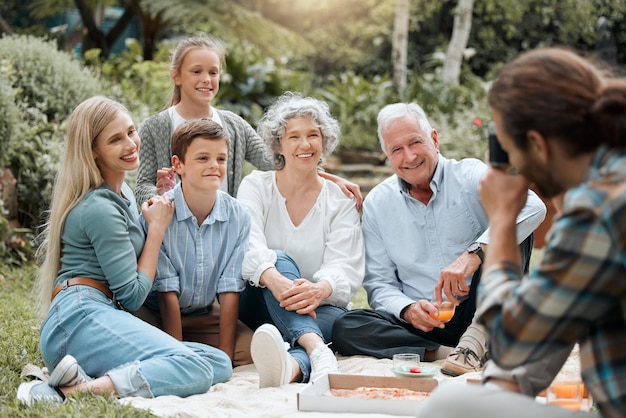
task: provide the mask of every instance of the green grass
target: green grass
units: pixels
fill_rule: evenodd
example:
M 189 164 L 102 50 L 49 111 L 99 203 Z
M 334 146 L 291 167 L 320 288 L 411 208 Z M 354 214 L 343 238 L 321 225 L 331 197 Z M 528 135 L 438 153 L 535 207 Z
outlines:
M 126 417 L 130 418 L 153 417 L 149 412 L 120 404 L 115 398 L 98 396 L 86 392 L 76 397 L 77 402 L 70 402 L 61 405 L 40 403 L 29 408 L 16 400 L 17 388 L 24 380 L 19 376 L 23 368 L 28 362 L 43 367 L 43 363 L 39 348 L 39 320 L 35 312 L 35 298 L 32 292 L 36 271 L 36 267 L 26 266 L 19 269 L 6 267 L 0 261 L 0 417 Z

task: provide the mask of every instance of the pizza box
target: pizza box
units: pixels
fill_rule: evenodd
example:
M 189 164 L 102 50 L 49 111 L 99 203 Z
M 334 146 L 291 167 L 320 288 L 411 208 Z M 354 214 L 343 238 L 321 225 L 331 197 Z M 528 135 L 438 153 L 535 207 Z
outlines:
M 420 402 L 413 400 L 392 400 L 370 399 L 339 397 L 330 396 L 326 393 L 331 389 L 354 389 L 360 387 L 393 388 L 403 388 L 415 391 L 431 392 L 438 384 L 437 380 L 432 378 L 413 378 L 359 375 L 330 374 L 319 378 L 311 383 L 297 394 L 298 410 L 303 411 L 363 413 L 375 413 L 411 416 L 416 416 L 419 411 Z

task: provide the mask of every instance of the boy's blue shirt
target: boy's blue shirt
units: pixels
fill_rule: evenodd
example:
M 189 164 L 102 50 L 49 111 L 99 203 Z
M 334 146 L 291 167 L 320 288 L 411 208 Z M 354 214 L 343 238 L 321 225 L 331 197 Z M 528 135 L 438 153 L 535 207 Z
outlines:
M 250 230 L 250 214 L 245 206 L 224 192 L 218 190 L 213 209 L 200 226 L 185 201 L 182 191 L 182 183 L 178 183 L 172 190 L 165 194 L 175 202 L 175 213 L 164 237 L 160 252 L 157 270 L 152 290 L 145 303 L 149 308 L 158 310 L 158 301 L 157 292 L 175 291 L 178 295 L 182 315 L 205 313 L 212 304 L 217 294 L 224 292 L 242 292 L 246 284 L 242 277 L 242 262 L 248 247 L 248 238 Z M 142 224 L 147 231 L 146 221 L 141 217 Z

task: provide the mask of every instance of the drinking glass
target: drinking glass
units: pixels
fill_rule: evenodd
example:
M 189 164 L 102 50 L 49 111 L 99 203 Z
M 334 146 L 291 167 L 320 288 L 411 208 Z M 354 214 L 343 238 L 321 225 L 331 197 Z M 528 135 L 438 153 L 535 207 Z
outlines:
M 409 353 L 402 353 L 398 354 L 393 354 L 393 367 L 398 370 L 408 372 L 415 368 L 420 369 L 420 358 L 419 354 Z
M 438 311 L 438 315 L 430 314 L 433 319 L 436 319 L 446 323 L 450 321 L 454 315 L 456 306 L 450 301 L 449 301 L 445 295 L 442 295 L 442 302 L 440 303 L 437 302 L 435 297 L 432 298 L 431 303 L 437 307 Z
M 581 408 L 582 394 L 581 387 L 582 385 L 580 380 L 560 380 L 552 383 L 547 390 L 546 403 L 549 404 L 559 406 L 570 410 L 579 411 Z

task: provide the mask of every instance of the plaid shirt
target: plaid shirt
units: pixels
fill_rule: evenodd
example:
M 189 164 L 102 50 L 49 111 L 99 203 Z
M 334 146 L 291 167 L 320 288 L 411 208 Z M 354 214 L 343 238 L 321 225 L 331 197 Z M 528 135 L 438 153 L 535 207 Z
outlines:
M 582 377 L 604 417 L 623 417 L 626 412 L 626 150 L 608 151 L 602 146 L 594 157 L 580 186 L 570 189 L 565 195 L 563 215 L 555 221 L 540 265 L 528 276 L 522 279 L 518 268 L 506 262 L 492 268 L 483 277 L 479 294 L 478 321 L 489 329 L 490 355 L 502 367 L 511 368 L 540 358 L 559 348 L 580 344 Z

